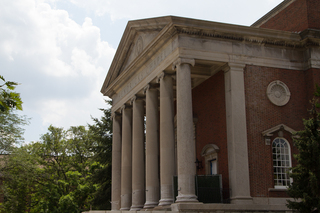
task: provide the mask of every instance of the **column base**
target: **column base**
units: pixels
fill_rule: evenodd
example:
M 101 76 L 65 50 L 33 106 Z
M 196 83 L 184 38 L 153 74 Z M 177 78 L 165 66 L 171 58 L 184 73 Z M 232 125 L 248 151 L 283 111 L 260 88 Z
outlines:
M 159 206 L 167 206 L 172 204 L 173 202 L 174 204 L 174 200 L 172 199 L 161 199 L 159 202 Z
M 129 208 L 120 208 L 120 211 L 129 211 L 131 209 Z
M 183 194 L 179 195 L 177 197 L 176 203 L 183 202 L 200 202 L 197 200 L 197 196 L 192 194 L 187 195 Z
M 141 205 L 137 206 L 131 206 L 130 211 L 138 211 L 142 209 L 144 207 Z
M 150 209 L 155 207 L 158 206 L 159 203 L 157 202 L 151 202 L 147 201 L 144 205 L 143 209 Z

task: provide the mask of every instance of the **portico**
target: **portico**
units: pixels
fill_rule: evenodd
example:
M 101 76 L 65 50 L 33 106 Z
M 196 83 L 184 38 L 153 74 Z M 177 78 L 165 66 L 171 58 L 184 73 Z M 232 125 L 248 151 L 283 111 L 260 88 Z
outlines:
M 253 206 L 256 202 L 250 193 L 250 181 L 247 134 L 245 83 L 245 75 L 246 65 L 277 67 L 298 69 L 303 66 L 300 60 L 301 52 L 288 49 L 286 54 L 290 54 L 296 61 L 286 58 L 280 58 L 279 55 L 283 55 L 283 48 L 278 41 L 296 46 L 299 41 L 300 37 L 288 32 L 277 32 L 265 29 L 259 29 L 169 16 L 129 22 L 123 36 L 101 91 L 105 95 L 112 99 L 113 129 L 112 196 L 112 210 L 128 210 L 137 211 L 143 209 L 175 209 L 185 205 L 204 205 L 199 202 L 196 193 L 195 178 L 197 174 L 196 162 L 197 158 L 196 138 L 194 126 L 193 89 L 200 85 L 208 79 L 218 75 L 223 77 L 223 109 L 226 125 L 225 129 L 227 150 L 224 151 L 227 170 L 225 174 L 228 178 L 227 183 L 231 191 L 230 198 L 232 204 Z M 178 196 L 174 198 L 173 185 L 173 176 L 177 176 L 178 184 Z M 270 45 L 260 48 L 266 43 L 266 38 Z
M 173 71 L 162 71 L 155 79 L 156 83 L 151 81 L 129 100 L 132 106 L 128 106 L 127 102 L 118 110 L 114 111 L 113 122 L 117 124 L 122 116 L 122 136 L 113 137 L 113 144 L 122 144 L 122 168 L 121 173 L 113 172 L 114 176 L 112 203 L 121 203 L 121 210 L 136 210 L 154 208 L 158 206 L 170 206 L 175 200 L 173 193 L 173 176 L 178 175 L 178 196 L 175 202 L 198 202 L 195 192 L 196 160 L 196 154 L 194 140 L 192 104 L 192 75 L 191 70 L 195 65 L 195 59 L 182 58 L 178 57 L 172 64 Z M 245 126 L 245 118 L 234 116 L 236 110 L 245 110 L 244 106 L 239 109 L 240 98 L 244 98 L 243 75 L 243 66 L 239 69 L 239 65 L 233 65 L 226 69 L 227 105 L 230 110 L 228 123 L 233 134 L 239 137 Z M 242 162 L 235 159 L 229 160 L 234 174 L 234 186 L 243 187 L 234 193 L 234 202 L 252 202 L 250 195 L 248 165 L 245 146 L 236 147 L 242 142 L 232 137 L 230 141 L 230 152 L 235 153 L 241 150 Z M 177 127 L 177 155 L 175 155 L 175 142 L 174 105 L 176 101 Z M 234 133 L 232 123 L 239 123 L 239 133 Z M 144 147 L 144 114 L 146 118 L 145 139 L 146 143 Z M 115 210 L 119 210 L 117 205 L 112 205 Z M 118 189 L 121 189 L 121 195 L 117 194 Z M 119 155 L 119 150 L 113 156 Z M 118 170 L 115 165 L 112 170 Z M 236 168 L 243 168 L 239 172 Z M 115 124 L 115 133 L 118 127 Z M 129 160 L 132 154 L 132 161 Z

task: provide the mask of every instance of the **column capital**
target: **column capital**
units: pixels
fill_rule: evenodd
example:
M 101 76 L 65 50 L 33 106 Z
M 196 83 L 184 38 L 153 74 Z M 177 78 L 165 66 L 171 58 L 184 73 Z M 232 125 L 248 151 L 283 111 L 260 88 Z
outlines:
M 110 119 L 112 120 L 117 117 L 120 117 L 122 115 L 120 113 L 116 112 L 112 112 L 111 115 Z
M 140 100 L 144 100 L 145 97 L 144 96 L 134 95 L 130 100 L 130 104 L 133 105 L 133 102 Z
M 232 68 L 232 71 L 238 71 L 243 72 L 246 65 L 245 63 L 229 62 L 227 65 L 222 68 L 222 69 L 225 73 L 231 70 Z
M 195 65 L 195 59 L 185 58 L 178 58 L 177 60 L 173 62 L 172 69 L 173 70 L 174 70 L 178 67 L 176 66 L 180 66 L 182 64 L 189 64 L 193 66 Z
M 153 83 L 149 83 L 144 87 L 143 92 L 143 94 L 146 94 L 147 91 L 151 89 L 158 89 L 160 85 L 158 83 L 154 84 Z
M 165 71 L 161 72 L 161 73 L 157 78 L 157 83 L 160 83 L 160 80 L 164 78 L 166 76 L 171 76 L 175 74 L 168 73 Z
M 120 112 L 123 113 L 123 110 L 127 109 L 131 109 L 132 107 L 130 105 L 126 104 L 122 105 L 120 108 Z

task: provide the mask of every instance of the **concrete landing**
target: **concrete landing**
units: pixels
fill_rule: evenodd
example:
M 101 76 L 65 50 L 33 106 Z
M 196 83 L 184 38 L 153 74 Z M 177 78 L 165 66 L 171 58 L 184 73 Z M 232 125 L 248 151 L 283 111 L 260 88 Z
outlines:
M 295 212 L 289 209 L 284 205 L 276 205 L 272 204 L 266 205 L 253 204 L 249 205 L 227 204 L 213 204 L 191 203 L 176 203 L 171 205 L 171 211 L 162 210 L 147 210 L 147 212 L 154 213 L 197 213 L 243 213 L 290 213 Z M 140 211 L 96 211 L 82 212 L 85 213 L 130 213 L 145 212 L 145 209 Z

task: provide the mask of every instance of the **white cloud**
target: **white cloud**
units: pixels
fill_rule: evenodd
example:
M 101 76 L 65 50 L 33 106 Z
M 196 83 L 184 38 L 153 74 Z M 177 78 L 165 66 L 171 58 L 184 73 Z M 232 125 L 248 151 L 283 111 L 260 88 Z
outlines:
M 0 63 L 6 68 L 2 73 L 7 79 L 22 83 L 19 87 L 24 103 L 24 113 L 29 117 L 41 117 L 43 126 L 51 124 L 66 127 L 73 125 L 84 125 L 90 121 L 90 115 L 98 115 L 98 108 L 104 107 L 103 97 L 99 92 L 115 51 L 108 43 L 100 40 L 100 29 L 92 23 L 91 18 L 86 18 L 81 26 L 70 18 L 67 11 L 52 8 L 49 3 L 54 3 L 55 0 L 46 1 L 42 0 L 1 0 L 0 5 Z
M 258 18 L 256 13 L 259 11 L 265 11 L 258 15 L 261 16 L 273 7 L 281 2 L 283 0 L 245 0 L 241 1 L 237 0 L 228 0 L 224 1 L 214 0 L 200 0 L 196 1 L 180 0 L 134 0 L 136 1 L 128 0 L 68 0 L 79 7 L 84 8 L 90 11 L 94 11 L 97 16 L 103 16 L 107 13 L 113 21 L 121 19 L 137 19 L 155 17 L 159 16 L 174 15 L 193 18 L 234 23 L 250 24 Z

